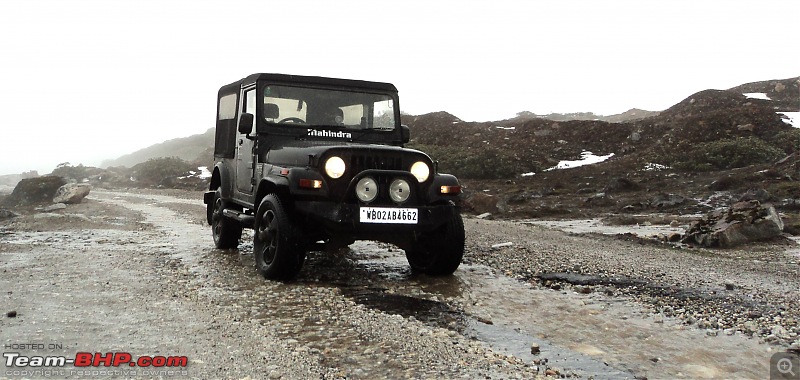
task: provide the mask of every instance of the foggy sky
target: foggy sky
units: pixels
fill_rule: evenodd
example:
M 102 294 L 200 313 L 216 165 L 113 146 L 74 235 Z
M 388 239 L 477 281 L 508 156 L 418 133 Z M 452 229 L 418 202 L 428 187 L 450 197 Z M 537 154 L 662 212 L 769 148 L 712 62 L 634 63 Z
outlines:
M 258 71 L 394 82 L 400 91 L 402 111 L 413 114 L 445 110 L 468 122 L 511 118 L 518 112 L 591 112 L 608 115 L 634 108 L 661 111 L 699 90 L 728 88 L 748 82 L 799 76 L 796 22 L 800 1 L 480 1 L 418 1 L 378 2 L 345 0 L 336 2 L 296 1 L 17 1 L 0 4 L 0 51 L 3 57 L 0 75 L 1 145 L 5 159 L 0 165 L 0 175 L 34 169 L 46 174 L 62 161 L 92 165 L 171 138 L 201 133 L 214 126 L 216 92 L 219 87 Z

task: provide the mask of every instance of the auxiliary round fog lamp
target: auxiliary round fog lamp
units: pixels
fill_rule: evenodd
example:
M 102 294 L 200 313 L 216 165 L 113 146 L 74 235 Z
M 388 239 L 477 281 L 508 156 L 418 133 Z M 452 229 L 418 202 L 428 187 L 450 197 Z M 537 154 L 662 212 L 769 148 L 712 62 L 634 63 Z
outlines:
M 363 202 L 371 202 L 377 197 L 378 193 L 378 187 L 377 183 L 373 178 L 369 177 L 364 177 L 357 182 L 355 189 L 356 194 L 358 199 Z
M 396 179 L 390 183 L 389 193 L 390 197 L 394 202 L 399 203 L 403 203 L 409 198 L 410 194 L 410 185 L 406 180 L 402 179 Z

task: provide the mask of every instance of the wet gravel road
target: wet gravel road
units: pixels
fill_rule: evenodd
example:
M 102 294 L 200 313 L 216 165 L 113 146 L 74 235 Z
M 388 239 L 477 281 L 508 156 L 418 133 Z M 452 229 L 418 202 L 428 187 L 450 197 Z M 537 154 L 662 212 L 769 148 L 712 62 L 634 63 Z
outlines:
M 78 352 L 128 352 L 134 355 L 188 356 L 189 364 L 167 378 L 504 378 L 566 377 L 585 378 L 768 378 L 770 354 L 785 349 L 797 335 L 796 308 L 798 285 L 797 261 L 781 250 L 725 251 L 722 258 L 600 237 L 572 235 L 519 222 L 467 220 L 468 249 L 464 264 L 453 277 L 437 278 L 411 274 L 402 252 L 388 245 L 360 241 L 344 251 L 310 254 L 297 280 L 288 284 L 266 281 L 256 273 L 248 234 L 238 250 L 214 250 L 199 194 L 184 192 L 93 192 L 84 203 L 46 216 L 26 215 L 0 226 L 0 288 L 3 314 L 16 312 L 0 319 L 0 337 L 5 345 L 43 344 L 44 348 L 17 349 L 22 355 L 74 355 Z M 159 377 L 147 368 L 133 367 L 99 377 Z M 34 368 L 3 368 L 0 378 L 41 378 L 44 373 L 20 373 Z M 82 378 L 82 373 L 66 372 L 62 377 Z M 513 243 L 492 250 L 492 244 Z

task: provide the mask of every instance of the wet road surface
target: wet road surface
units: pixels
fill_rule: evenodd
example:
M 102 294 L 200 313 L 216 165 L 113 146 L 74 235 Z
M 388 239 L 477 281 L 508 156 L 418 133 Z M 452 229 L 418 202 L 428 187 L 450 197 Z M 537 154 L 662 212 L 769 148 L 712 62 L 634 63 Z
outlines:
M 91 194 L 91 200 L 135 211 L 143 216 L 140 222 L 142 230 L 104 230 L 16 233 L 5 238 L 2 252 L 3 287 L 13 289 L 4 299 L 22 314 L 19 319 L 1 324 L 3 341 L 28 340 L 68 342 L 64 354 L 80 350 L 114 350 L 182 354 L 193 358 L 190 371 L 236 378 L 251 371 L 271 377 L 342 377 L 365 378 L 486 376 L 498 378 L 527 377 L 550 368 L 563 375 L 595 379 L 652 378 L 766 378 L 772 347 L 743 336 L 711 335 L 668 318 L 654 318 L 624 297 L 599 293 L 585 294 L 549 289 L 510 278 L 488 266 L 464 264 L 452 277 L 436 278 L 412 274 L 400 249 L 374 242 L 357 242 L 346 250 L 310 253 L 297 280 L 286 284 L 266 281 L 254 270 L 251 235 L 246 231 L 239 250 L 214 250 L 201 201 L 163 195 L 99 192 Z M 59 254 L 85 254 L 79 268 L 58 265 Z M 481 366 L 468 361 L 473 354 L 487 359 Z M 203 339 L 219 339 L 211 353 Z M 43 268 L 31 260 L 51 260 Z M 531 343 L 539 346 L 539 354 L 531 354 Z M 240 369 L 231 371 L 227 364 L 236 362 Z M 28 274 L 10 278 L 8 272 Z M 196 312 L 205 307 L 219 312 Z

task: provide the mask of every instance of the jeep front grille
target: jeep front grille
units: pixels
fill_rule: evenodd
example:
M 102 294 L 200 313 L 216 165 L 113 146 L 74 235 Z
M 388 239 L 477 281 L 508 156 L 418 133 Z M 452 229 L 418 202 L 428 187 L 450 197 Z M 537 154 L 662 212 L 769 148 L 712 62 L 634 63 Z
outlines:
M 350 168 L 352 168 L 352 173 L 358 173 L 362 171 L 371 169 L 386 170 L 403 170 L 401 157 L 397 156 L 369 155 L 352 155 L 350 162 Z

